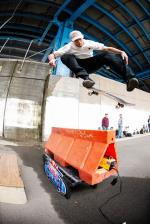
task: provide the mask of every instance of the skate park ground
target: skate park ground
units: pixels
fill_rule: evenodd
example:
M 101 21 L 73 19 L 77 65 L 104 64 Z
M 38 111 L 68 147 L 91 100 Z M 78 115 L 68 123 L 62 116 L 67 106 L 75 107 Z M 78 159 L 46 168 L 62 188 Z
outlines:
M 15 143 L 10 141 L 0 140 L 0 152 L 12 152 L 18 155 L 19 163 L 21 169 L 21 175 L 24 183 L 26 195 L 28 200 L 26 204 L 19 205 L 15 204 L 0 203 L 0 223 L 3 224 L 79 224 L 109 224 L 108 219 L 107 221 L 98 209 L 106 202 L 107 202 L 103 207 L 102 211 L 111 221 L 113 223 L 119 224 L 123 223 L 130 224 L 146 224 L 150 223 L 150 215 L 149 210 L 150 204 L 149 200 L 150 194 L 150 174 L 149 149 L 150 134 L 146 134 L 144 135 L 138 135 L 134 137 L 120 139 L 116 141 L 116 146 L 119 156 L 119 170 L 121 182 L 119 180 L 113 187 L 111 184 L 112 178 L 107 179 L 98 185 L 96 189 L 94 189 L 87 185 L 81 185 L 75 188 L 72 193 L 71 198 L 67 200 L 58 193 L 53 185 L 49 182 L 42 169 L 42 164 L 43 144 L 19 143 Z M 121 192 L 119 195 L 120 189 L 120 182 L 121 184 Z

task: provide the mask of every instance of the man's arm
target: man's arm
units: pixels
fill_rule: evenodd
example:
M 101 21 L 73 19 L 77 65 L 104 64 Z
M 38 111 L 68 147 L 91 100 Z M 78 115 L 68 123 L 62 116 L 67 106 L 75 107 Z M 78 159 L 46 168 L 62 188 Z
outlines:
M 52 54 L 48 55 L 49 63 L 50 66 L 52 67 L 56 67 L 56 63 L 55 54 L 54 53 L 50 53 Z
M 113 47 L 107 47 L 105 46 L 103 50 L 109 52 L 117 54 L 120 54 L 123 60 L 125 60 L 126 64 L 128 64 L 128 56 L 125 52 Z
M 48 56 L 49 61 L 49 65 L 52 67 L 56 67 L 56 58 L 60 57 L 66 53 L 69 52 L 70 48 L 70 44 L 71 43 L 67 44 L 64 46 L 60 48 L 56 51 L 55 51 Z

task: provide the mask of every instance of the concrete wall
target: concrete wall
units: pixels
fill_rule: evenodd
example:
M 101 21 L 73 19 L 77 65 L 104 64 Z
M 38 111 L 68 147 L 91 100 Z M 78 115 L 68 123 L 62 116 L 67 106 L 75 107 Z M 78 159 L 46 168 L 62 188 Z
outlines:
M 2 60 L 1 58 L 0 63 L 0 119 L 0 136 L 10 139 L 18 140 L 22 141 L 27 140 L 39 140 L 41 134 L 42 112 L 43 96 L 45 85 L 45 81 L 49 71 L 49 67 L 45 64 L 26 61 L 21 72 L 20 70 L 21 64 L 22 66 L 22 61 L 10 60 Z
M 46 100 L 46 104 L 45 115 L 43 125 L 43 140 L 47 140 L 52 126 L 58 127 L 92 129 L 97 129 L 101 126 L 101 122 L 102 118 L 106 112 L 109 114 L 110 123 L 110 127 L 117 128 L 117 125 L 120 112 L 123 113 L 124 127 L 129 126 L 130 130 L 133 131 L 137 128 L 141 128 L 143 124 L 147 124 L 147 120 L 150 113 L 150 100 L 149 93 L 144 92 L 136 89 L 131 92 L 126 92 L 126 85 L 117 82 L 94 74 L 90 76 L 96 81 L 96 87 L 101 89 L 112 93 L 131 103 L 135 103 L 135 106 L 131 107 L 126 106 L 126 107 L 120 109 L 116 109 L 116 105 L 117 103 L 113 100 L 101 94 L 98 96 L 93 95 L 91 96 L 88 95 L 88 90 L 82 87 L 82 80 L 66 77 L 56 76 L 58 77 L 52 76 L 50 78 Z
M 4 137 L 10 139 L 22 141 L 39 140 L 47 140 L 53 126 L 71 128 L 98 129 L 101 125 L 101 120 L 106 112 L 109 114 L 110 122 L 110 126 L 117 128 L 117 123 L 120 112 L 123 114 L 124 126 L 129 126 L 133 130 L 147 123 L 147 119 L 150 113 L 150 100 L 149 93 L 144 92 L 137 89 L 130 93 L 126 91 L 126 85 L 105 78 L 98 75 L 91 75 L 96 83 L 96 87 L 100 88 L 133 103 L 137 104 L 133 107 L 125 107 L 122 109 L 117 110 L 115 101 L 103 95 L 95 96 L 88 96 L 88 90 L 82 86 L 82 80 L 68 77 L 56 76 L 51 76 L 48 81 L 49 66 L 48 64 L 26 61 L 21 72 L 20 69 L 23 61 L 9 60 L 0 60 L 0 61 L 0 137 Z

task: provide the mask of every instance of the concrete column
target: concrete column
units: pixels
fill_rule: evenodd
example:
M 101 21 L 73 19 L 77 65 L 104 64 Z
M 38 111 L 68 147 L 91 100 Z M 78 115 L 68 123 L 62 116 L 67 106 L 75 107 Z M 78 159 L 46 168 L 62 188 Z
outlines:
M 0 75 L 1 83 L 0 81 L 1 89 L 6 89 L 1 93 L 0 104 L 2 105 L 0 109 L 1 120 L 0 129 L 0 135 L 8 139 L 24 141 L 36 140 L 40 140 L 41 136 L 42 115 L 43 101 L 43 96 L 45 89 L 45 81 L 49 71 L 49 65 L 45 64 L 26 61 L 24 64 L 22 71 L 20 71 L 20 66 L 21 68 L 22 61 L 10 60 L 12 61 L 4 60 L 0 60 L 0 66 L 2 67 Z

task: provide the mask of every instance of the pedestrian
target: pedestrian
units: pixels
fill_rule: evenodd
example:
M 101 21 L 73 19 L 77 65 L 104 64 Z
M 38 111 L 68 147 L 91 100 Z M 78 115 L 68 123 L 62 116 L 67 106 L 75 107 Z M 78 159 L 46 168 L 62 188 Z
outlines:
M 149 115 L 148 122 L 148 127 L 150 133 L 150 117 Z
M 123 130 L 123 121 L 122 114 L 119 115 L 118 124 L 118 133 L 117 138 L 122 138 Z
M 49 64 L 52 68 L 56 66 L 56 58 L 60 57 L 62 62 L 72 71 L 76 78 L 83 78 L 83 86 L 87 88 L 91 88 L 95 83 L 89 76 L 90 73 L 94 73 L 104 65 L 109 67 L 121 76 L 127 84 L 127 91 L 131 91 L 139 85 L 139 81 L 134 76 L 134 74 L 128 64 L 128 58 L 127 54 L 123 51 L 119 49 L 112 47 L 106 46 L 102 43 L 97 42 L 90 40 L 84 39 L 84 35 L 78 30 L 75 30 L 70 33 L 71 42 L 60 48 L 52 53 L 48 56 Z M 99 53 L 93 56 L 93 52 L 95 49 Z
M 105 115 L 102 120 L 102 130 L 108 130 L 109 125 L 109 121 L 108 114 L 106 112 Z

